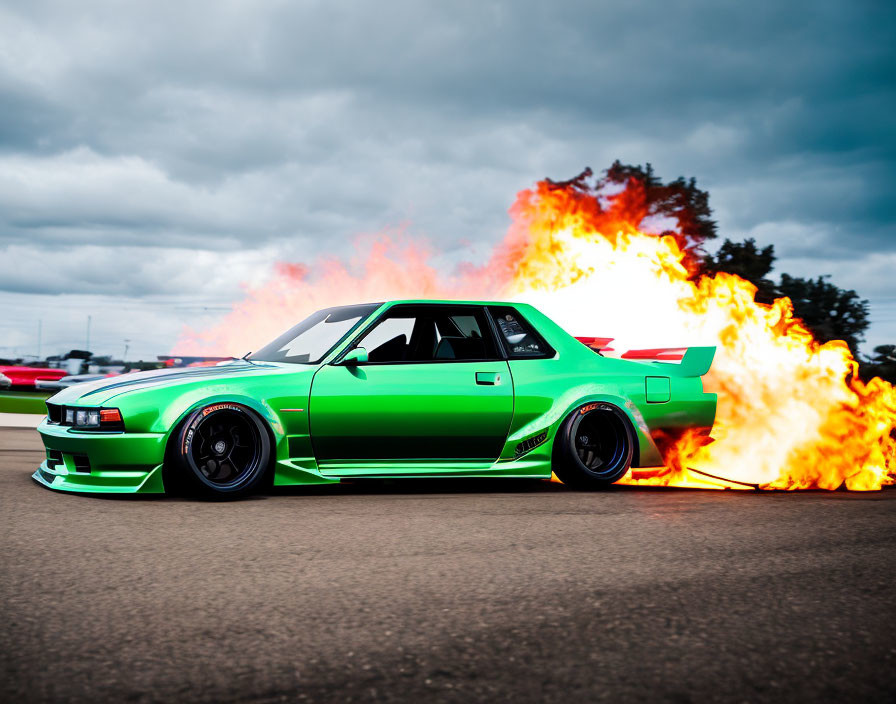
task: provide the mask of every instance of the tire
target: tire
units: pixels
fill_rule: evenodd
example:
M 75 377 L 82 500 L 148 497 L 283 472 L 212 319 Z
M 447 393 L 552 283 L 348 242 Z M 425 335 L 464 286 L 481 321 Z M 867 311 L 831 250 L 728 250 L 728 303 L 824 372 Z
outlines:
M 574 411 L 564 420 L 554 439 L 552 465 L 553 471 L 562 482 L 571 488 L 589 490 L 607 488 L 626 473 L 632 462 L 636 440 L 628 418 L 619 408 L 608 403 L 599 402 L 585 404 Z
M 191 413 L 175 433 L 169 455 L 173 488 L 181 489 L 188 493 L 222 499 L 243 497 L 259 487 L 268 471 L 271 458 L 271 443 L 268 428 L 261 418 L 251 410 L 239 403 L 214 403 Z

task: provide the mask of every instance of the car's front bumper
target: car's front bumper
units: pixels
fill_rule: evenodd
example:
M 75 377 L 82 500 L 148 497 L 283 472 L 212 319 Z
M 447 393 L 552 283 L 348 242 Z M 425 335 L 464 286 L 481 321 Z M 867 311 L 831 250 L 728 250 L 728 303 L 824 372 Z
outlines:
M 37 481 L 47 487 L 60 490 L 97 493 L 163 493 L 162 466 L 165 450 L 165 435 L 145 433 L 80 431 L 50 423 L 46 419 L 37 427 L 47 452 L 47 457 L 32 476 Z

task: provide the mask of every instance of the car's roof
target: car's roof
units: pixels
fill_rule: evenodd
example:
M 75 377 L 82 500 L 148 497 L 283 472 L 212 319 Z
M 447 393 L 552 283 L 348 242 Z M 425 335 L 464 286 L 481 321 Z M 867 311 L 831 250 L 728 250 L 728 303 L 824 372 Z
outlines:
M 445 299 L 398 299 L 394 300 L 386 301 L 382 305 L 411 304 L 435 304 L 458 305 L 490 305 L 494 306 L 519 305 L 523 305 L 507 301 L 485 300 L 467 300 Z

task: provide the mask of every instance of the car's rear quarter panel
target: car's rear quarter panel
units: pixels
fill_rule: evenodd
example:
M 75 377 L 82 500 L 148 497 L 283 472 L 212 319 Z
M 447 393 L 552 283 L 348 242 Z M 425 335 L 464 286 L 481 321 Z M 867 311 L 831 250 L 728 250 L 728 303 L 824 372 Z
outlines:
M 678 377 L 676 364 L 646 363 L 601 356 L 591 350 L 533 307 L 520 305 L 520 309 L 556 350 L 556 356 L 549 359 L 519 359 L 509 361 L 515 392 L 515 409 L 505 456 L 522 440 L 543 429 L 548 429 L 548 446 L 565 417 L 581 404 L 603 401 L 617 406 L 627 415 L 637 435 L 638 445 L 634 466 L 657 466 L 662 464 L 662 457 L 654 438 L 659 435 L 674 434 L 689 428 L 711 428 L 715 416 L 716 395 L 704 393 L 701 377 Z M 663 380 L 662 384 L 668 383 L 668 401 L 650 402 L 647 395 L 647 376 Z M 546 461 L 551 458 L 543 450 Z

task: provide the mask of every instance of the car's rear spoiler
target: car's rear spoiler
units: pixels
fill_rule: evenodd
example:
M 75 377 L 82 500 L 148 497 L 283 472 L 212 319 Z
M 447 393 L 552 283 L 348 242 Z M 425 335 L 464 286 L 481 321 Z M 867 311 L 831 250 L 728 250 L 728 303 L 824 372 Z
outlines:
M 624 359 L 663 361 L 678 361 L 682 360 L 688 348 L 683 347 L 679 348 L 656 348 L 632 350 L 627 351 L 620 356 Z
M 671 375 L 685 377 L 701 376 L 707 373 L 710 368 L 715 353 L 716 347 L 678 347 L 676 348 L 656 348 L 629 350 L 620 355 L 622 359 L 646 362 L 662 362 L 671 364 L 663 364 L 663 372 Z M 614 352 L 609 344 L 615 338 L 599 337 L 588 337 L 580 336 L 575 339 L 597 352 Z
M 688 377 L 696 377 L 705 375 L 710 369 L 715 354 L 716 348 L 711 346 L 701 347 L 675 348 L 644 350 L 633 350 L 621 355 L 625 359 L 633 359 L 643 361 L 652 361 L 660 363 L 665 373 L 671 376 Z

